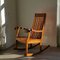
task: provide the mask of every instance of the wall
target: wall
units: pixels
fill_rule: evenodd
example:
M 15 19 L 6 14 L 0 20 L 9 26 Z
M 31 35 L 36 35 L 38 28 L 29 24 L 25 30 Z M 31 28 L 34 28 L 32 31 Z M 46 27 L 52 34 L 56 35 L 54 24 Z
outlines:
M 6 48 L 7 48 L 14 44 L 15 42 L 15 32 L 14 28 L 16 25 L 16 0 L 5 0 L 5 15 L 6 25 L 5 23 L 6 28 L 5 33 L 6 31 Z
M 18 0 L 18 3 L 17 3 L 18 5 L 17 5 L 18 13 L 17 13 L 18 15 L 17 16 L 18 16 L 18 24 L 24 27 L 28 27 L 28 28 L 31 28 L 32 25 L 32 21 L 33 21 L 34 15 L 37 11 L 38 13 L 43 12 L 47 14 L 47 17 L 46 17 L 46 24 L 45 24 L 45 37 L 44 37 L 43 43 L 46 43 L 46 44 L 48 43 L 48 44 L 50 44 L 51 46 L 57 46 L 57 39 L 56 39 L 57 37 L 56 29 L 58 28 L 56 27 L 56 14 L 57 12 L 56 11 L 57 11 L 57 0 Z M 48 40 L 48 41 L 47 41 Z M 46 41 L 47 41 L 47 42 Z

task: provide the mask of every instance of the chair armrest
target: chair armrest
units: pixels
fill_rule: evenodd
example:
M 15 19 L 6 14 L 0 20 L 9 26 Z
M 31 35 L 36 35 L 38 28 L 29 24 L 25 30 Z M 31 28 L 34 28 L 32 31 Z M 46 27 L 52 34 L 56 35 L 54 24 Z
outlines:
M 28 32 L 29 32 L 33 29 L 24 28 L 19 26 L 17 26 L 14 28 L 15 30 L 19 28 L 24 30 Z
M 32 29 L 24 28 L 25 31 L 28 32 L 32 31 Z
M 42 32 L 44 30 L 32 30 L 32 32 Z

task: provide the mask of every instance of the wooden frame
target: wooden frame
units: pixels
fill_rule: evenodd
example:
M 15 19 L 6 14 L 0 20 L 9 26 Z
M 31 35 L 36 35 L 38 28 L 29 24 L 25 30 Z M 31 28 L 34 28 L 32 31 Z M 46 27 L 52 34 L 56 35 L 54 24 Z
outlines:
M 25 56 L 30 56 L 34 54 L 32 53 L 28 53 L 28 45 L 31 44 L 39 44 L 40 48 L 40 52 L 42 49 L 41 48 L 43 36 L 44 36 L 44 26 L 46 18 L 46 13 L 36 13 L 35 16 L 32 27 L 32 29 L 29 29 L 23 28 L 19 26 L 18 25 L 15 29 L 16 31 L 16 41 L 18 41 L 25 44 L 26 45 L 26 49 Z M 20 29 L 23 29 L 27 31 L 28 33 L 28 37 L 27 38 L 25 37 L 19 37 L 19 33 Z M 40 33 L 41 32 L 42 33 L 42 37 L 40 39 L 36 38 L 31 38 L 31 32 Z M 39 28 L 34 27 L 34 25 L 36 21 L 35 21 L 38 16 L 38 20 L 39 18 L 38 22 L 35 24 L 39 25 L 38 24 L 39 21 L 40 22 L 40 17 L 43 17 L 43 21 L 41 25 L 42 25 L 42 28 L 39 27 L 41 26 L 37 26 Z M 16 47 L 17 49 L 17 44 Z

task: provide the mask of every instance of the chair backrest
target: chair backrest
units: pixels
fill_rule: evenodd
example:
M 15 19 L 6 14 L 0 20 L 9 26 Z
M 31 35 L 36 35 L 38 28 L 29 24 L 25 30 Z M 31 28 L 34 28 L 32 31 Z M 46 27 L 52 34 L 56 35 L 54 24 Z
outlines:
M 39 30 L 37 31 L 43 30 L 43 27 L 45 23 L 46 17 L 46 13 L 35 13 L 34 22 L 33 20 L 32 30 Z M 34 32 L 31 32 L 31 38 L 36 38 L 40 39 L 42 36 L 42 32 L 38 33 Z
M 43 26 L 44 26 L 46 17 L 46 13 L 35 13 L 34 21 L 33 22 L 32 29 L 37 30 L 42 30 Z

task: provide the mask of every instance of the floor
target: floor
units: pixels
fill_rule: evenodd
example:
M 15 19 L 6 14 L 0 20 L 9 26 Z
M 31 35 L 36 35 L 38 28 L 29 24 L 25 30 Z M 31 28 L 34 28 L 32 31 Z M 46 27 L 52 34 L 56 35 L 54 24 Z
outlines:
M 26 51 L 17 50 L 11 49 L 4 51 L 0 51 L 0 60 L 60 60 L 60 48 L 52 47 L 50 47 L 41 53 L 35 55 L 31 57 L 24 57 L 23 53 Z M 37 49 L 37 47 L 31 50 L 28 51 L 33 52 L 34 52 L 34 53 L 40 49 Z

